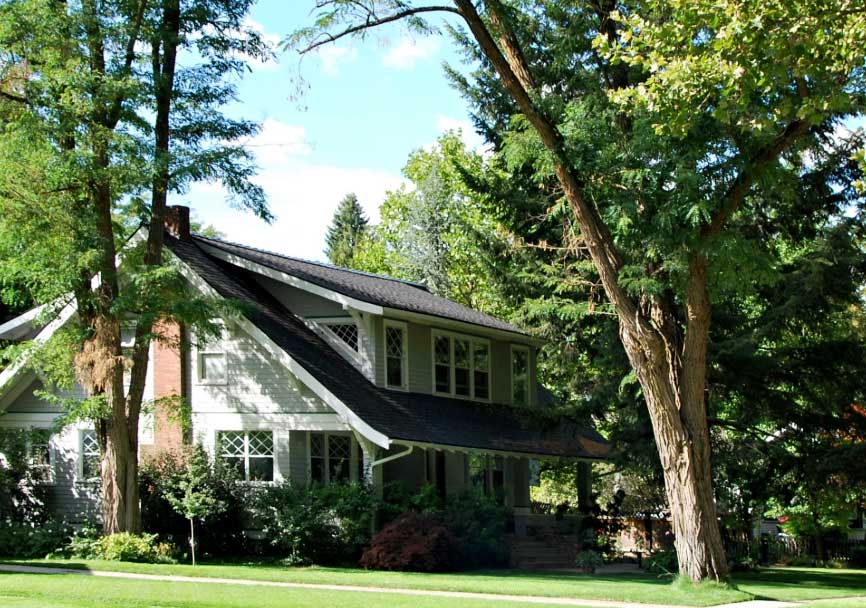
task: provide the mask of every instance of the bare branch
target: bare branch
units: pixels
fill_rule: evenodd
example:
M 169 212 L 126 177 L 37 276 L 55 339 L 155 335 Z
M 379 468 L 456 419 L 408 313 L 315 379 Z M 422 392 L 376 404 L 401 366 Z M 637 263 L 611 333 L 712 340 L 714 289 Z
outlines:
M 378 26 L 397 21 L 418 14 L 434 12 L 447 12 L 455 14 L 461 14 L 456 8 L 448 6 L 425 6 L 405 10 L 380 18 L 376 18 L 373 12 L 369 14 L 367 19 L 364 23 L 352 26 L 336 34 L 332 34 L 325 32 L 320 34 L 326 38 L 314 42 L 299 51 L 299 54 L 303 55 L 319 47 L 336 41 L 342 38 L 364 30 L 374 28 Z

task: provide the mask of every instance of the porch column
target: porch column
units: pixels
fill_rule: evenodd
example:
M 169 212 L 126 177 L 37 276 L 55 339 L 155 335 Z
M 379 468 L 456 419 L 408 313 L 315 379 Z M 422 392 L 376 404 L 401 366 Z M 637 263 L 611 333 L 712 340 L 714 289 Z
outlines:
M 377 458 L 379 447 L 355 431 L 355 437 L 362 450 L 362 460 L 363 482 L 373 488 L 374 494 L 377 498 L 382 498 L 383 488 L 382 466 L 373 467 L 372 464 Z
M 578 507 L 581 514 L 588 514 L 592 507 L 592 462 L 580 461 L 577 464 L 576 481 L 578 496 Z

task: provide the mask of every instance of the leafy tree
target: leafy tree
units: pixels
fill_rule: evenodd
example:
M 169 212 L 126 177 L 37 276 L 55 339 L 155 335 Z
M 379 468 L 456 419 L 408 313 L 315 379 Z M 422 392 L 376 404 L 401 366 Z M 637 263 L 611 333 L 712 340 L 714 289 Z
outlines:
M 190 543 L 192 566 L 196 566 L 195 519 L 203 522 L 222 513 L 228 506 L 225 500 L 221 499 L 218 488 L 212 483 L 212 466 L 202 446 L 197 446 L 186 453 L 184 467 L 180 475 L 171 479 L 172 486 L 164 489 L 163 494 L 176 513 L 184 517 L 189 521 L 190 531 Z
M 325 253 L 331 263 L 338 266 L 351 267 L 358 248 L 367 228 L 368 221 L 355 193 L 349 193 L 340 201 L 326 235 L 326 246 Z
M 531 167 L 538 187 L 550 189 L 596 274 L 618 324 L 619 337 L 648 409 L 664 475 L 681 574 L 693 580 L 727 577 L 727 566 L 715 512 L 707 410 L 708 362 L 713 300 L 749 296 L 754 282 L 764 282 L 765 241 L 751 230 L 756 214 L 793 219 L 805 215 L 802 197 L 790 196 L 807 182 L 810 167 L 805 150 L 820 150 L 843 117 L 863 113 L 866 12 L 854 7 L 840 13 L 833 4 L 803 0 L 744 3 L 734 0 L 673 0 L 585 4 L 551 1 L 454 0 L 448 5 L 429 6 L 396 0 L 374 1 L 332 0 L 317 4 L 318 20 L 289 39 L 302 52 L 401 18 L 415 31 L 433 31 L 420 17 L 435 11 L 459 16 L 466 29 L 455 32 L 489 74 L 477 95 L 483 121 L 490 110 L 505 106 L 512 109 L 498 136 L 511 167 Z
M 166 340 L 159 330 L 164 319 L 180 319 L 206 332 L 215 307 L 186 293 L 185 282 L 163 257 L 163 228 L 169 192 L 183 192 L 194 180 L 221 181 L 237 204 L 266 219 L 270 218 L 261 189 L 248 181 L 254 170 L 249 153 L 231 141 L 257 132 L 255 123 L 225 118 L 218 109 L 236 96 L 229 78 L 245 70 L 244 56 L 264 58 L 269 52 L 259 35 L 244 24 L 250 3 L 224 0 L 84 1 L 78 3 L 14 0 L 0 6 L 0 44 L 5 52 L 1 72 L 4 133 L 0 149 L 0 284 L 21 286 L 37 304 L 48 304 L 46 319 L 66 307 L 75 314 L 71 323 L 48 344 L 34 344 L 28 359 L 52 383 L 67 386 L 77 380 L 88 396 L 83 402 L 66 402 L 71 418 L 93 420 L 101 452 L 102 518 L 106 532 L 139 531 L 137 436 L 151 340 Z M 135 341 L 130 353 L 121 349 L 121 330 L 134 319 Z M 144 228 L 130 244 L 131 233 L 140 225 Z

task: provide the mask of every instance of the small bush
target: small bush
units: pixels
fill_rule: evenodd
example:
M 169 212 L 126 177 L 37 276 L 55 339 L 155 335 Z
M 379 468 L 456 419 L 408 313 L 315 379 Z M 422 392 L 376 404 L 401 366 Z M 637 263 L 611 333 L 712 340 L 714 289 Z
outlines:
M 0 556 L 12 558 L 43 558 L 62 549 L 72 534 L 71 528 L 66 524 L 50 521 L 40 525 L 10 521 L 5 521 L 0 527 Z
M 594 573 L 598 567 L 602 566 L 604 562 L 600 554 L 595 551 L 587 550 L 580 552 L 576 557 L 575 562 L 576 566 L 585 572 L 590 573 Z
M 857 546 L 852 549 L 851 556 L 849 560 L 849 566 L 855 568 L 866 568 L 866 545 L 860 545 L 862 546 Z
M 445 526 L 436 514 L 408 512 L 383 528 L 373 539 L 370 546 L 364 553 L 360 561 L 361 567 L 373 569 L 425 572 L 438 572 L 454 570 L 457 564 L 455 558 L 460 548 L 458 540 Z
M 173 508 L 166 496 L 176 489 L 185 476 L 184 456 L 180 457 L 166 452 L 145 462 L 140 473 L 140 486 L 142 522 L 143 529 L 149 533 L 158 534 L 160 538 L 178 546 L 188 547 L 189 535 L 189 522 Z M 201 555 L 216 556 L 233 556 L 249 552 L 246 538 L 244 534 L 246 514 L 244 506 L 247 500 L 245 489 L 238 481 L 236 472 L 217 461 L 208 465 L 210 471 L 206 483 L 216 498 L 226 506 L 218 515 L 208 518 L 206 526 L 196 526 L 196 543 Z
M 654 553 L 649 557 L 648 564 L 648 569 L 653 572 L 666 575 L 674 575 L 678 573 L 679 569 L 677 555 L 675 551 L 671 550 L 669 551 L 662 551 Z
M 77 535 L 70 544 L 68 553 L 73 557 L 85 559 L 150 563 L 174 563 L 173 555 L 177 552 L 170 544 L 157 542 L 157 534 L 144 534 L 138 535 L 127 533 L 117 533 L 95 539 L 88 534 Z
M 507 565 L 509 558 L 509 549 L 505 540 L 506 527 L 510 510 L 492 497 L 476 492 L 451 498 L 440 515 L 442 522 L 459 541 L 460 551 L 456 559 L 456 564 L 459 569 L 474 569 Z
M 255 495 L 251 508 L 255 525 L 260 528 L 265 542 L 270 549 L 285 559 L 287 563 L 297 565 L 314 563 L 324 565 L 355 563 L 370 540 L 371 520 L 376 508 L 376 503 L 370 491 L 362 484 L 338 484 L 327 486 L 302 486 L 286 483 L 278 486 L 263 488 Z

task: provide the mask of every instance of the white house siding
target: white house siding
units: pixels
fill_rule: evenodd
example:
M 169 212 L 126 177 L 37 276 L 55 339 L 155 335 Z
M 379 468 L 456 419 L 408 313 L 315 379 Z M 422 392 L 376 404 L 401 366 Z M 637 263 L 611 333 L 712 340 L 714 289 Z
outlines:
M 226 355 L 226 382 L 209 384 L 200 380 L 198 349 L 194 347 L 188 350 L 188 361 L 191 378 L 189 400 L 191 405 L 193 439 L 211 453 L 215 453 L 217 433 L 221 431 L 273 430 L 275 452 L 274 475 L 275 483 L 285 480 L 306 481 L 306 431 L 348 431 L 349 427 L 324 403 L 283 366 L 272 358 L 255 340 L 234 325 L 228 325 L 219 347 Z M 215 346 L 209 346 L 207 351 L 214 352 Z
M 80 421 L 52 434 L 50 441 L 50 456 L 52 468 L 52 482 L 46 486 L 46 502 L 49 509 L 59 516 L 74 523 L 96 520 L 99 510 L 99 481 L 81 479 L 80 466 L 81 434 L 93 426 Z M 33 375 L 23 375 L 0 403 L 0 428 L 15 429 L 54 429 L 57 417 L 61 414 L 58 405 L 36 394 L 45 388 L 43 383 Z M 153 384 L 152 369 L 148 369 L 143 400 L 147 402 L 153 400 Z M 85 392 L 77 385 L 73 390 L 62 396 L 82 399 Z M 146 443 L 151 440 L 145 431 L 140 437 L 140 443 Z M 147 427 L 147 417 L 143 416 L 141 427 Z

